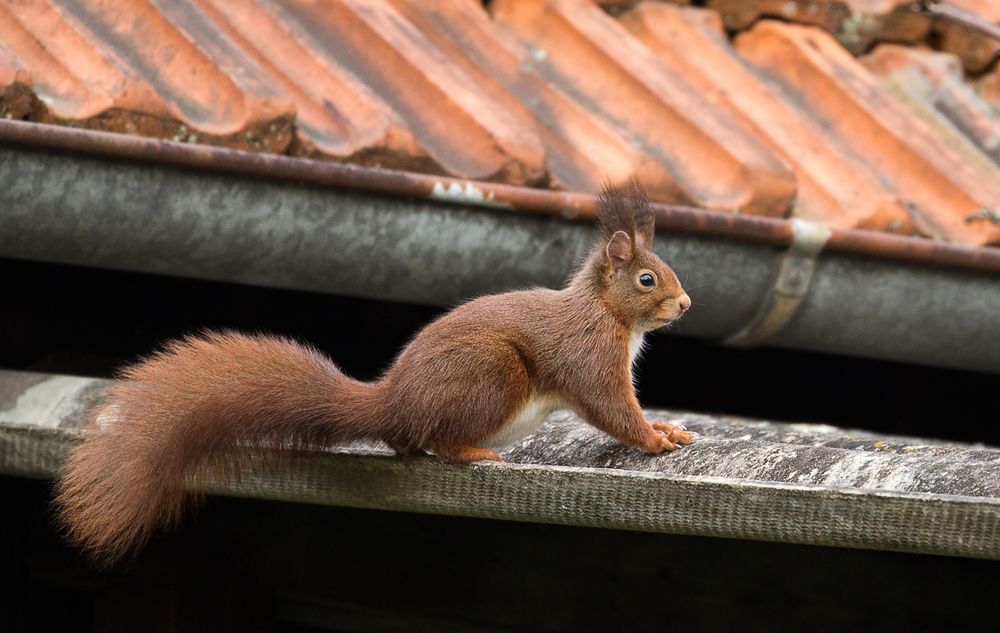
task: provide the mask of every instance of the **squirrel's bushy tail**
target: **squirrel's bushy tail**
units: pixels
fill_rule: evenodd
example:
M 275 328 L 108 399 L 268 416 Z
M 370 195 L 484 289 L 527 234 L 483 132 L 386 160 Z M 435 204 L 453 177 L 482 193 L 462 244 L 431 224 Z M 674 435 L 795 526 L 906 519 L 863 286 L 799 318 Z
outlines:
M 138 549 L 158 526 L 178 522 L 185 504 L 185 486 L 207 476 L 228 478 L 278 455 L 274 449 L 298 449 L 327 446 L 338 441 L 379 437 L 378 386 L 349 379 L 320 352 L 286 339 L 230 333 L 208 333 L 172 342 L 162 351 L 122 372 L 121 381 L 110 388 L 106 401 L 95 409 L 79 443 L 70 451 L 56 488 L 56 507 L 69 539 L 103 562 L 109 564 Z

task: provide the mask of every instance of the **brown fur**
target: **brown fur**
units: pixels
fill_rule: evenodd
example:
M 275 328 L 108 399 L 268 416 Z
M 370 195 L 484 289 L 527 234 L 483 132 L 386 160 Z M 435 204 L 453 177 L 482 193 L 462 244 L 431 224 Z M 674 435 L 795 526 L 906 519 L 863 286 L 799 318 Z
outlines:
M 551 395 L 572 406 L 586 421 L 625 443 L 654 453 L 691 441 L 691 434 L 666 423 L 649 424 L 643 417 L 632 383 L 629 345 L 634 333 L 655 329 L 680 316 L 691 303 L 674 274 L 651 250 L 654 215 L 642 189 L 634 183 L 621 190 L 608 188 L 602 197 L 600 241 L 565 290 L 536 289 L 482 297 L 458 307 L 420 331 L 379 381 L 367 384 L 347 378 L 322 353 L 285 339 L 232 333 L 210 333 L 173 342 L 166 349 L 126 370 L 93 415 L 80 443 L 70 453 L 57 486 L 56 505 L 70 539 L 107 564 L 139 549 L 156 527 L 179 521 L 186 499 L 184 488 L 205 476 L 238 477 L 243 470 L 273 461 L 277 449 L 310 449 L 354 439 L 382 439 L 400 453 L 428 450 L 449 463 L 501 458 L 481 445 L 508 423 L 534 396 Z M 637 280 L 644 271 L 656 276 L 656 286 L 646 289 Z

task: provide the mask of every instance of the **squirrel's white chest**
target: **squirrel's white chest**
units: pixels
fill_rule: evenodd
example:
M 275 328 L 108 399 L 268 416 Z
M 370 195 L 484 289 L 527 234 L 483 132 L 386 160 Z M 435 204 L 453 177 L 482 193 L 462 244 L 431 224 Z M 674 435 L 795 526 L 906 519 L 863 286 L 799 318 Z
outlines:
M 638 355 L 643 349 L 645 332 L 636 330 L 631 333 L 629 343 L 629 356 L 630 366 L 633 365 Z
M 570 408 L 566 402 L 554 395 L 549 394 L 535 395 L 506 423 L 498 431 L 483 442 L 484 446 L 490 448 L 503 448 L 532 434 L 541 426 L 549 415 L 557 410 Z M 643 348 L 645 332 L 636 331 L 631 334 L 629 342 L 629 359 L 632 364 Z
M 544 422 L 548 415 L 557 410 L 568 408 L 565 402 L 553 395 L 547 394 L 533 396 L 499 431 L 485 440 L 484 445 L 490 448 L 503 448 L 534 433 Z

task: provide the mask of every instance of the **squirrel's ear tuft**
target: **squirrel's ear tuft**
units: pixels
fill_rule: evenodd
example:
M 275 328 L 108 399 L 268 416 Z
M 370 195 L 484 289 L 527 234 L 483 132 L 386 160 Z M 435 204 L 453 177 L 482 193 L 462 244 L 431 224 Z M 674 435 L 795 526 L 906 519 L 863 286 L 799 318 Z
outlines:
M 654 235 L 654 215 L 648 195 L 642 185 L 634 179 L 623 185 L 606 184 L 600 196 L 599 219 L 602 238 L 609 241 L 616 231 L 622 231 L 640 247 L 651 249 Z
M 644 188 L 634 179 L 630 184 L 629 199 L 633 211 L 635 224 L 635 236 L 639 245 L 644 248 L 652 250 L 655 231 L 655 217 L 651 202 Z

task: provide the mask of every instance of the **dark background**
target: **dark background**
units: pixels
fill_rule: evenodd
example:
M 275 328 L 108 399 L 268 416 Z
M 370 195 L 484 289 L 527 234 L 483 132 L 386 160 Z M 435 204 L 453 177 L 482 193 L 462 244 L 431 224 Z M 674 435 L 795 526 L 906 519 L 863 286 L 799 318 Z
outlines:
M 96 570 L 62 544 L 49 518 L 49 482 L 0 477 L 4 516 L 0 526 L 0 631 L 482 631 L 809 630 L 813 631 L 884 630 L 931 631 L 994 630 L 1000 619 L 1000 564 L 986 561 L 404 514 L 212 497 L 177 530 L 157 538 L 140 558 L 113 570 Z M 21 261 L 0 259 L 0 282 L 7 300 L 0 309 L 0 361 L 5 368 L 103 377 L 170 338 L 206 327 L 285 334 L 318 346 L 355 378 L 375 378 L 417 329 L 442 311 L 428 307 Z M 655 336 L 640 368 L 640 396 L 645 405 L 795 421 L 812 421 L 884 432 L 1000 444 L 1000 402 L 997 376 L 773 349 L 735 350 L 690 338 Z
M 212 497 L 176 531 L 156 539 L 137 561 L 103 574 L 93 571 L 60 543 L 46 519 L 48 483 L 0 478 L 0 494 L 10 513 L 0 525 L 0 631 L 214 632 L 419 631 L 552 631 L 595 632 L 670 631 L 798 631 L 842 633 L 848 631 L 995 631 L 1000 618 L 997 562 L 929 556 L 494 521 Z

